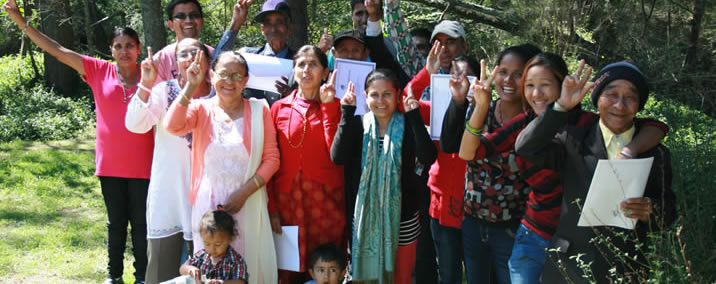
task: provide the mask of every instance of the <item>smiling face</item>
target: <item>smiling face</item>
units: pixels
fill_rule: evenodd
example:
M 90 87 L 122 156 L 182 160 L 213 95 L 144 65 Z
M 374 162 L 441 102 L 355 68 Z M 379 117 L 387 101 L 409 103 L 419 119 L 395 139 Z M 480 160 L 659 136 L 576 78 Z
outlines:
M 434 38 L 435 41 L 439 41 L 445 48 L 445 49 L 442 55 L 439 59 L 440 61 L 440 66 L 445 70 L 449 70 L 450 66 L 454 58 L 458 56 L 464 55 L 467 49 L 467 45 L 463 38 L 454 38 L 442 33 L 438 33 Z
M 306 90 L 318 88 L 328 74 L 329 70 L 321 64 L 318 58 L 314 53 L 313 50 L 307 50 L 294 60 L 294 77 L 300 88 Z
M 554 74 L 548 69 L 541 65 L 535 65 L 530 68 L 527 73 L 524 84 L 524 88 L 525 98 L 536 114 L 541 114 L 549 104 L 557 100 L 560 94 L 560 84 Z
M 315 280 L 317 284 L 336 284 L 341 283 L 345 276 L 345 270 L 339 266 L 336 261 L 324 261 L 320 258 L 309 271 L 309 273 L 314 280 Z
M 182 3 L 176 5 L 173 11 L 172 18 L 168 20 L 168 25 L 171 30 L 176 33 L 177 42 L 185 38 L 193 38 L 198 39 L 203 26 L 203 19 L 199 10 L 199 7 L 192 3 Z
M 136 64 L 137 59 L 139 54 L 141 50 L 141 45 L 132 38 L 126 35 L 119 35 L 113 39 L 110 48 L 113 57 L 116 61 L 119 66 L 126 65 Z
M 611 82 L 603 89 L 601 95 L 598 100 L 597 106 L 601 120 L 605 126 L 615 133 L 619 134 L 629 129 L 632 125 L 634 117 L 639 108 L 639 98 L 638 91 L 635 85 L 629 81 L 620 79 Z
M 198 52 L 201 50 L 199 46 L 202 44 L 198 40 L 191 38 L 187 38 L 182 40 L 177 44 L 176 51 L 177 67 L 179 74 L 179 78 L 187 78 L 187 69 L 194 61 Z M 204 54 L 205 61 L 199 63 L 202 71 L 207 72 L 209 65 L 209 55 Z
M 501 100 L 512 103 L 522 100 L 519 90 L 524 64 L 519 56 L 512 53 L 507 53 L 499 63 L 499 66 L 495 78 L 496 90 Z
M 353 28 L 354 29 L 361 31 L 365 31 L 367 26 L 367 22 L 369 15 L 366 6 L 362 3 L 356 3 L 353 8 L 352 14 L 352 18 Z
M 381 120 L 384 119 L 390 119 L 397 108 L 397 95 L 398 91 L 393 84 L 393 82 L 388 80 L 379 79 L 371 82 L 366 91 L 366 102 L 371 112 L 373 112 L 377 119 Z
M 221 260 L 225 256 L 233 238 L 227 233 L 222 231 L 218 231 L 213 233 L 209 233 L 201 230 L 200 234 L 204 247 L 206 251 L 211 257 L 214 262 Z
M 260 27 L 265 39 L 271 46 L 274 50 L 274 52 L 278 52 L 283 49 L 286 45 L 288 37 L 292 30 L 290 25 L 290 21 L 289 17 L 284 14 L 280 12 L 273 12 L 265 15 L 264 20 Z
M 248 81 L 248 73 L 246 69 L 246 66 L 240 63 L 236 55 L 231 54 L 220 56 L 214 70 L 213 69 L 210 73 L 212 85 L 220 99 L 230 99 L 241 98 L 241 94 Z
M 364 44 L 352 38 L 344 38 L 339 41 L 335 46 L 334 53 L 335 58 L 362 61 L 367 59 L 369 51 Z

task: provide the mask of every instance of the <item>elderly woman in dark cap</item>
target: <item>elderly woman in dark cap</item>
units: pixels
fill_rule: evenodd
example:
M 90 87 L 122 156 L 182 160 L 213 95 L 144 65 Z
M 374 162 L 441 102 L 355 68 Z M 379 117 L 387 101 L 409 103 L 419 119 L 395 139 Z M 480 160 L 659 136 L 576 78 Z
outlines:
M 516 146 L 518 154 L 542 166 L 560 170 L 564 188 L 560 221 L 552 242 L 542 277 L 543 283 L 585 283 L 589 282 L 610 283 L 616 277 L 624 277 L 630 281 L 641 282 L 647 278 L 646 261 L 638 243 L 645 243 L 648 230 L 657 230 L 673 222 L 676 216 L 674 194 L 671 188 L 671 174 L 670 155 L 668 149 L 661 144 L 633 158 L 654 158 L 643 197 L 622 200 L 620 206 L 626 217 L 638 220 L 633 231 L 611 226 L 583 227 L 577 226 L 583 203 L 588 193 L 597 162 L 606 159 L 615 159 L 620 155 L 631 155 L 622 150 L 640 130 L 634 123 L 635 114 L 643 108 L 648 98 L 649 88 L 646 80 L 640 70 L 630 62 L 622 61 L 605 66 L 597 75 L 593 82 L 587 82 L 589 71 L 580 79 L 584 63 L 581 63 L 576 75 L 565 78 L 559 99 L 549 107 L 520 134 Z M 599 110 L 600 119 L 583 125 L 562 127 L 567 118 L 567 111 L 577 106 L 586 93 L 593 88 L 592 100 Z M 591 263 L 586 273 L 582 266 Z M 616 267 L 616 273 L 609 271 Z

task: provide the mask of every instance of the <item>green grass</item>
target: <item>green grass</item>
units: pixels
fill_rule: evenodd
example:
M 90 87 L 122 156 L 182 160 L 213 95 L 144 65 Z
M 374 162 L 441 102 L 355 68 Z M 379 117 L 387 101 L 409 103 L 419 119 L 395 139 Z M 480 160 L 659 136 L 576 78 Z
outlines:
M 0 229 L 0 283 L 99 283 L 105 278 L 107 261 L 106 250 L 106 215 L 98 180 L 93 176 L 95 167 L 94 138 L 90 133 L 76 139 L 53 142 L 33 142 L 17 141 L 0 144 Z M 126 252 L 124 280 L 134 281 L 131 253 Z

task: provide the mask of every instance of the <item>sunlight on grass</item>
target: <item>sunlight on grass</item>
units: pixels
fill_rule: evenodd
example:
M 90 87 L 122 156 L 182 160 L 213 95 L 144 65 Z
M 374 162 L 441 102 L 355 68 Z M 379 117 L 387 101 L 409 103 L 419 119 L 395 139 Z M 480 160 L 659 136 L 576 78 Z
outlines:
M 98 180 L 94 175 L 94 137 L 86 134 L 83 138 L 52 142 L 29 142 L 17 141 L 0 144 L 0 212 L 0 260 L 0 282 L 23 283 L 99 283 L 105 278 L 107 260 L 106 251 L 106 215 Z M 128 242 L 124 278 L 127 283 L 134 282 L 130 242 Z

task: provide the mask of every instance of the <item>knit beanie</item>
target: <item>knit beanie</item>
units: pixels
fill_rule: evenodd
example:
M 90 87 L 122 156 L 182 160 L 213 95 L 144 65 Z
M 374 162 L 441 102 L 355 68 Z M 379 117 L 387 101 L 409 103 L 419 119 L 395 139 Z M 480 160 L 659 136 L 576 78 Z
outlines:
M 595 75 L 592 81 L 598 80 L 605 72 L 607 75 L 603 81 L 592 90 L 592 102 L 596 107 L 600 95 L 604 87 L 608 85 L 612 81 L 621 79 L 626 80 L 635 85 L 638 91 L 639 99 L 639 111 L 642 110 L 648 98 L 649 92 L 649 87 L 645 78 L 639 68 L 632 63 L 627 61 L 622 61 L 614 63 L 605 66 Z

